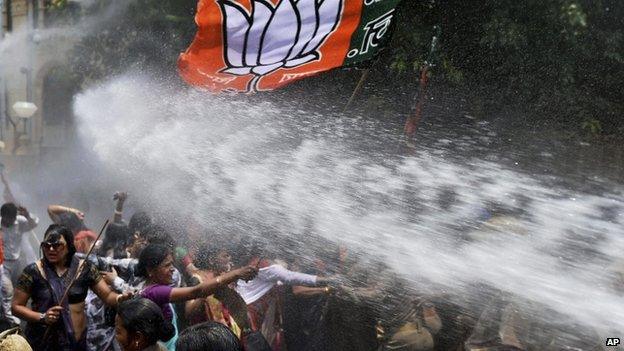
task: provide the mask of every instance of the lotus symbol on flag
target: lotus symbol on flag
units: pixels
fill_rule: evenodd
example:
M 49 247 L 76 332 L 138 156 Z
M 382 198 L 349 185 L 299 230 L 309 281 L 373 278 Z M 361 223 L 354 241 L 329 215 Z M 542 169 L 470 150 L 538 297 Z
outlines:
M 250 12 L 240 4 L 232 0 L 218 0 L 223 16 L 223 35 L 225 43 L 224 57 L 227 67 L 222 72 L 240 76 L 252 74 L 255 76 L 251 84 L 253 89 L 259 78 L 281 68 L 292 68 L 320 59 L 318 50 L 328 36 L 336 29 L 342 12 L 343 0 L 280 0 L 275 5 L 267 0 L 250 0 L 251 6 Z

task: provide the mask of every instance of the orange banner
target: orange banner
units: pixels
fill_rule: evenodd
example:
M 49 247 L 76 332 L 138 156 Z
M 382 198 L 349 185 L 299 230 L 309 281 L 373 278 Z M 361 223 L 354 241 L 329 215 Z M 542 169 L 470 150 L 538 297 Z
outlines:
M 272 90 L 296 81 L 343 65 L 348 52 L 353 34 L 359 26 L 363 4 L 363 0 L 199 0 L 196 18 L 198 31 L 190 47 L 179 57 L 178 66 L 181 77 L 188 83 L 213 92 L 242 92 Z

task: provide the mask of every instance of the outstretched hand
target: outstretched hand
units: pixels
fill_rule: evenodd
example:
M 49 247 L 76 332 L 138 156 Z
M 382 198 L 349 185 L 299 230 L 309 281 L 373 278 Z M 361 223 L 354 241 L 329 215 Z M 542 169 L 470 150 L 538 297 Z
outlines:
M 117 192 L 113 195 L 113 199 L 118 201 L 123 202 L 127 199 L 128 195 L 128 193 L 126 192 Z
M 247 281 L 254 279 L 257 275 L 258 273 L 258 269 L 254 266 L 249 265 L 249 266 L 242 267 L 236 270 L 236 276 L 237 278 L 242 280 Z

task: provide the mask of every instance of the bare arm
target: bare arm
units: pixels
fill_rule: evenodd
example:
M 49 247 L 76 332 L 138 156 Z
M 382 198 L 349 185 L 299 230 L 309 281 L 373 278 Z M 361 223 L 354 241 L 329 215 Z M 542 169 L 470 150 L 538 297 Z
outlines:
M 32 323 L 36 323 L 40 322 L 41 314 L 25 306 L 30 298 L 30 294 L 27 293 L 18 288 L 14 289 L 14 296 L 12 302 L 12 311 L 14 315 L 21 319 Z M 51 325 L 58 322 L 63 308 L 60 306 L 53 306 L 44 313 L 44 322 L 49 325 Z
M 40 318 L 40 313 L 36 312 L 25 306 L 30 298 L 30 294 L 27 293 L 18 288 L 14 289 L 14 294 L 11 307 L 14 315 L 23 320 L 30 322 L 38 322 Z
M 126 295 L 121 295 L 114 292 L 106 283 L 103 278 L 93 286 L 91 288 L 96 295 L 108 306 L 116 306 L 118 301 L 118 297 L 124 296 Z
M 3 184 L 5 188 L 4 189 L 4 195 L 3 193 L 4 201 L 7 202 L 16 203 L 16 200 L 4 175 L 4 173 L 0 173 L 0 177 Z
M 82 220 L 84 219 L 84 213 L 77 209 L 59 205 L 50 205 L 47 209 L 50 218 L 54 223 L 58 224 L 59 220 L 59 216 L 60 214 L 70 212 L 76 214 L 77 217 Z
M 21 232 L 25 232 L 33 230 L 38 224 L 38 218 L 35 216 L 31 216 L 30 212 L 24 207 L 19 205 L 18 210 L 18 214 L 26 218 L 27 222 L 26 223 L 20 222 L 20 230 Z
M 304 297 L 302 298 L 325 294 L 329 294 L 331 291 L 329 287 L 315 287 L 297 286 L 293 286 L 292 289 L 294 295 L 298 297 Z
M 170 302 L 175 302 L 186 301 L 199 298 L 200 297 L 206 297 L 215 293 L 219 288 L 224 287 L 239 279 L 253 279 L 257 273 L 257 270 L 252 266 L 240 268 L 226 273 L 218 277 L 206 281 L 193 287 L 173 288 L 170 297 Z

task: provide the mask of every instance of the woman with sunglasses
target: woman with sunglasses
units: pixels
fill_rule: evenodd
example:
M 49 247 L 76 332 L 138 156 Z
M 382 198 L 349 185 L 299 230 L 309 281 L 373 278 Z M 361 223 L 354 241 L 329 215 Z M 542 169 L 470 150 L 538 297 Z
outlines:
M 34 350 L 86 350 L 86 329 L 85 300 L 88 289 L 92 289 L 107 305 L 116 305 L 121 301 L 126 300 L 131 295 L 120 295 L 112 291 L 104 281 L 96 267 L 89 262 L 80 260 L 74 256 L 76 251 L 72 232 L 64 226 L 53 224 L 47 229 L 41 246 L 43 258 L 25 268 L 17 283 L 12 304 L 13 314 L 27 322 L 25 332 L 27 338 Z M 70 285 L 68 297 L 59 305 L 65 292 Z M 28 300 L 32 301 L 31 308 L 27 307 Z M 70 282 L 77 276 L 73 286 Z

